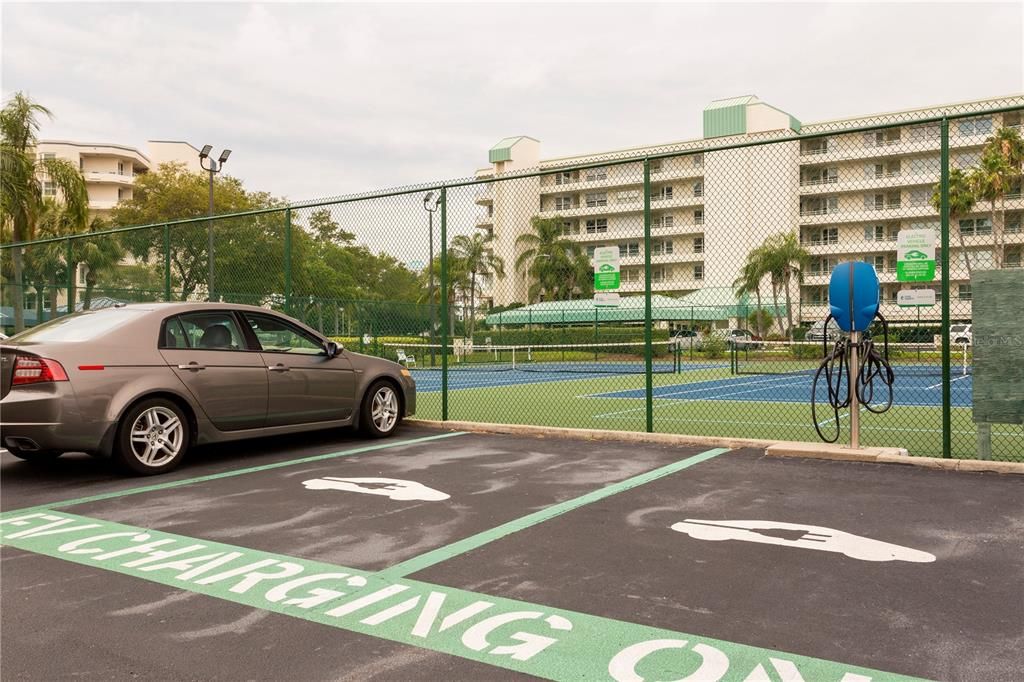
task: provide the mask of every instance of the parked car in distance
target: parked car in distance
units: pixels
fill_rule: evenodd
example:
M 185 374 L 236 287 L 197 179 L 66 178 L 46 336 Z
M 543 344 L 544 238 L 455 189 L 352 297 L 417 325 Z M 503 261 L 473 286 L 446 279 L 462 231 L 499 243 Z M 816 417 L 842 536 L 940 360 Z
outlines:
M 215 303 L 152 303 L 124 305 L 76 313 L 39 325 L 0 343 L 0 443 L 16 456 L 29 461 L 53 460 L 68 450 L 112 458 L 130 472 L 143 475 L 164 473 L 178 465 L 192 445 L 355 425 L 372 437 L 391 436 L 402 418 L 415 412 L 415 384 L 409 370 L 394 362 L 350 352 L 295 319 L 255 306 Z
M 831 343 L 837 341 L 843 336 L 843 332 L 834 320 L 829 320 L 827 331 L 824 320 L 815 321 L 808 330 L 805 336 L 805 341 L 822 342 L 823 340 Z
M 682 329 L 676 331 L 671 337 L 669 341 L 669 350 L 683 350 L 700 349 L 704 335 L 700 331 L 689 329 Z
M 746 329 L 731 328 L 729 329 L 717 329 L 710 332 L 715 336 L 724 340 L 728 347 L 755 349 L 760 348 L 762 339 L 754 335 L 751 331 Z
M 956 324 L 950 326 L 950 335 L 951 343 L 959 345 L 972 345 L 973 339 L 972 324 Z

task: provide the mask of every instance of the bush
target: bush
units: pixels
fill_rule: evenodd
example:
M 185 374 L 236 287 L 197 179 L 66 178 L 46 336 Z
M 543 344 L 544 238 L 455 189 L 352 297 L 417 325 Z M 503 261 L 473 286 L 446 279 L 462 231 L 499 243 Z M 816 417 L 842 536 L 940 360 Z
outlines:
M 702 344 L 702 350 L 706 358 L 712 359 L 716 359 L 724 357 L 727 346 L 725 340 L 716 335 L 705 337 Z
M 822 347 L 819 343 L 804 345 L 794 345 L 790 347 L 790 353 L 793 358 L 798 359 L 820 359 L 824 357 Z
M 542 345 L 612 343 L 644 343 L 644 326 L 610 326 L 598 325 L 596 334 L 593 326 L 579 325 L 562 327 L 544 327 L 536 326 L 530 330 L 524 327 L 480 330 L 474 332 L 473 340 L 474 346 L 484 346 L 489 336 L 493 345 Z M 653 329 L 652 340 L 656 343 L 669 341 L 669 332 L 665 329 Z
M 808 328 L 804 327 L 794 327 L 792 331 L 794 341 L 805 341 Z

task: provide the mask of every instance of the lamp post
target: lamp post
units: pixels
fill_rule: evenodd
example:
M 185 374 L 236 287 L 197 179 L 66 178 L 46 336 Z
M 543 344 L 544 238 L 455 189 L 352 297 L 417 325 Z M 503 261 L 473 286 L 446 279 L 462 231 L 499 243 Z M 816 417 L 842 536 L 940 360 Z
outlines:
M 231 153 L 231 149 L 224 149 L 216 162 L 210 155 L 213 146 L 208 144 L 203 147 L 199 154 L 201 168 L 209 173 L 209 202 L 208 211 L 210 218 L 208 222 L 208 299 L 213 301 L 214 295 L 214 247 L 213 226 L 214 204 L 214 175 L 220 172 Z M 209 166 L 204 162 L 209 161 Z
M 428 275 L 429 280 L 428 291 L 428 298 L 430 309 L 430 334 L 431 356 L 431 367 L 435 362 L 435 356 L 434 339 L 436 323 L 436 315 L 434 299 L 434 277 L 433 264 L 434 254 L 433 247 L 434 243 L 433 234 L 433 215 L 439 206 L 440 196 L 434 201 L 434 192 L 428 192 L 423 198 L 423 208 L 427 211 L 429 216 L 428 221 L 429 246 Z M 431 208 L 431 201 L 434 202 Z

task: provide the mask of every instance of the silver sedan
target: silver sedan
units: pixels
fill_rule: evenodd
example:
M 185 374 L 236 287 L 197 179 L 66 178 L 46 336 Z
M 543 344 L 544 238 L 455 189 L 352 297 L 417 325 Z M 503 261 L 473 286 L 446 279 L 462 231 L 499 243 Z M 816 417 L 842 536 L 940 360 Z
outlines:
M 177 466 L 192 445 L 345 426 L 357 426 L 372 438 L 391 435 L 402 418 L 415 412 L 415 384 L 408 370 L 397 363 L 348 351 L 296 320 L 266 309 L 243 305 L 212 303 L 156 303 L 125 305 L 61 317 L 0 342 L 0 442 L 13 455 L 29 461 L 47 461 L 71 450 L 115 459 L 125 470 L 142 475 L 163 473 Z

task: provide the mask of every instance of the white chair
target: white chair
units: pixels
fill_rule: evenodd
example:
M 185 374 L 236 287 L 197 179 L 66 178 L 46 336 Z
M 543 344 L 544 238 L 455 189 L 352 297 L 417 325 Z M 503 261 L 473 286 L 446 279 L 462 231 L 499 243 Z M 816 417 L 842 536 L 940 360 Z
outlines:
M 406 355 L 404 349 L 396 349 L 396 353 L 397 357 L 399 363 L 406 366 L 415 365 L 416 363 L 415 357 L 410 355 Z

